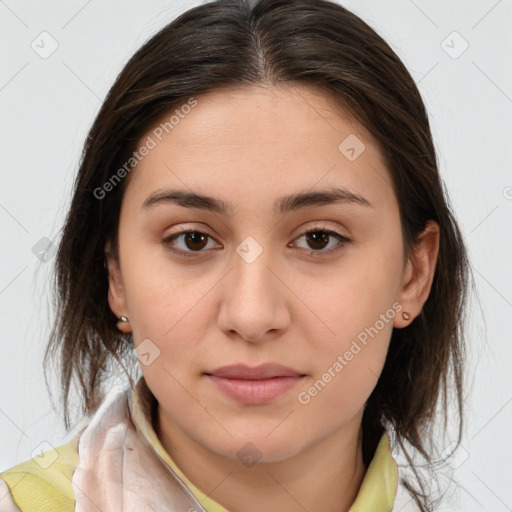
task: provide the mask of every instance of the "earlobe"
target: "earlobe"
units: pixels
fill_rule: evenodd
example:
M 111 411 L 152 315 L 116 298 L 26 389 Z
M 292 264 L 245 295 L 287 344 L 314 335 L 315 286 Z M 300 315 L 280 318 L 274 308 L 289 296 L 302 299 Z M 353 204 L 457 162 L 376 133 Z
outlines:
M 406 327 L 421 311 L 429 296 L 435 272 L 439 250 L 440 236 L 439 226 L 435 221 L 431 220 L 427 224 L 424 230 L 419 237 L 407 264 L 398 300 L 408 314 L 409 318 L 405 318 L 403 315 L 395 317 L 394 327 L 401 328 Z

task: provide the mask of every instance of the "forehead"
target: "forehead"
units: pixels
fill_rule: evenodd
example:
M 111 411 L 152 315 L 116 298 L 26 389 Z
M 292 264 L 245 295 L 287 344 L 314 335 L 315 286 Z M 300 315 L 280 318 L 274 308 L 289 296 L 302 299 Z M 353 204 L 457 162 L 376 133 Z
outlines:
M 136 196 L 139 203 L 143 202 L 148 192 L 161 188 L 178 185 L 202 193 L 216 191 L 218 195 L 232 196 L 236 188 L 238 198 L 247 201 L 259 194 L 271 197 L 273 191 L 280 191 L 339 185 L 363 192 L 375 198 L 392 192 L 390 176 L 386 169 L 379 146 L 366 129 L 361 125 L 330 96 L 314 87 L 291 84 L 284 86 L 258 86 L 212 92 L 184 102 L 165 113 L 139 141 L 139 149 L 151 139 L 153 146 L 134 168 L 131 183 L 126 192 Z
M 195 106 L 191 108 L 187 107 L 188 101 L 183 102 L 164 114 L 147 135 L 151 135 L 156 131 L 157 140 L 172 133 L 175 145 L 189 147 L 210 146 L 214 145 L 220 149 L 226 149 L 235 146 L 252 148 L 261 143 L 287 145 L 291 148 L 294 143 L 303 142 L 305 137 L 313 137 L 316 144 L 303 146 L 303 150 L 314 149 L 318 151 L 332 148 L 332 143 L 346 132 L 355 134 L 372 144 L 376 143 L 364 127 L 330 95 L 314 87 L 301 84 L 288 84 L 280 86 L 255 86 L 210 92 L 195 99 Z M 324 138 L 328 132 L 330 137 Z

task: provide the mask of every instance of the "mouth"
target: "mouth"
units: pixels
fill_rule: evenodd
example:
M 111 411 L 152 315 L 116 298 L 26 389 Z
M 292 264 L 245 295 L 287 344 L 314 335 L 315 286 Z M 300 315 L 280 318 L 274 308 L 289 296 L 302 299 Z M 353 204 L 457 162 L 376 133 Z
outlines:
M 269 403 L 295 386 L 304 378 L 305 374 L 275 363 L 268 363 L 253 367 L 242 365 L 232 365 L 222 367 L 204 374 L 223 394 L 242 404 L 249 405 L 261 405 Z

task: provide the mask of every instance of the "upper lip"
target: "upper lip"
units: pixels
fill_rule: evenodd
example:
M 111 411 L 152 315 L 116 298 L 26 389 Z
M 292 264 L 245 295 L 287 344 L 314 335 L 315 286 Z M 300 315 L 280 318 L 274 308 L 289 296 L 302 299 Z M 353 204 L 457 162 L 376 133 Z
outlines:
M 207 375 L 211 375 L 219 377 L 237 379 L 258 380 L 276 377 L 296 376 L 303 376 L 303 374 L 285 366 L 275 363 L 267 363 L 252 367 L 243 364 L 239 364 L 224 366 L 207 373 Z

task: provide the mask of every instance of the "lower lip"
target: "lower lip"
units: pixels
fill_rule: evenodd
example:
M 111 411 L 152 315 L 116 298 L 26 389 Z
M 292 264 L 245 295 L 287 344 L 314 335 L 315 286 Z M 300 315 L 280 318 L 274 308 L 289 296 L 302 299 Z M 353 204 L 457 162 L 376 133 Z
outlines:
M 212 375 L 207 375 L 224 393 L 242 404 L 251 405 L 259 405 L 267 403 L 271 401 L 287 391 L 301 381 L 302 377 L 298 376 L 290 376 L 276 377 L 258 380 L 238 379 L 225 378 Z

